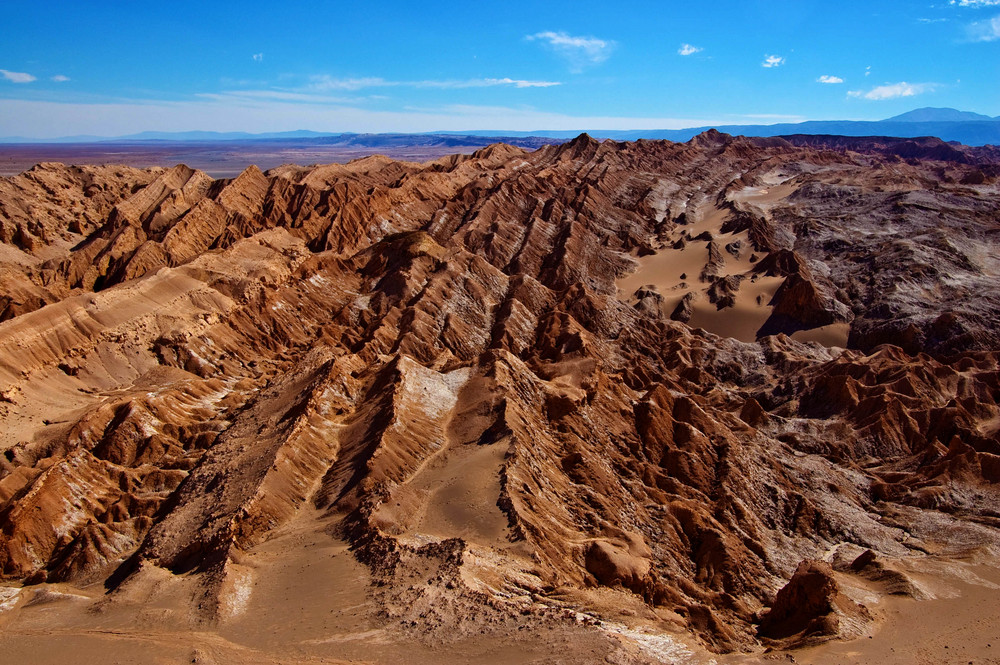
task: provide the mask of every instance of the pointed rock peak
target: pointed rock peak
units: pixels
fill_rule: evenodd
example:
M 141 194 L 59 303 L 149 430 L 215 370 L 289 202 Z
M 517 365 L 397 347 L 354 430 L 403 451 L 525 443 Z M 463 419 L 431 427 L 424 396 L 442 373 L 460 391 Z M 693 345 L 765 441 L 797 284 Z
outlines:
M 719 146 L 724 145 L 734 139 L 731 135 L 720 132 L 714 128 L 712 128 L 697 135 L 690 140 L 689 144 L 695 146 Z
M 182 187 L 199 171 L 182 163 L 180 163 L 167 169 L 154 180 L 154 183 L 158 182 L 162 183 L 166 187 L 178 189 Z
M 811 274 L 804 259 L 794 251 L 786 249 L 781 249 L 769 254 L 756 265 L 754 272 L 772 276 L 786 277 L 795 274 L 800 274 L 810 279 Z
M 571 146 L 576 150 L 595 149 L 602 145 L 602 141 L 598 140 L 585 132 L 579 135 L 566 145 Z
M 242 171 L 233 182 L 245 179 L 256 179 L 265 177 L 262 171 L 255 164 L 251 164 Z
M 234 210 L 249 216 L 259 209 L 268 187 L 268 179 L 256 165 L 250 165 L 238 176 L 227 184 L 219 194 L 217 201 L 230 210 Z
M 238 189 L 246 184 L 258 181 L 266 181 L 267 177 L 256 165 L 252 164 L 247 167 L 234 178 L 221 178 L 216 181 L 218 186 L 222 191 L 235 187 Z
M 186 176 L 189 176 L 197 170 L 183 163 L 179 163 L 169 168 L 164 173 L 171 173 L 182 174 Z
M 559 153 L 559 157 L 565 159 L 573 159 L 588 158 L 593 156 L 601 145 L 601 142 L 595 139 L 586 133 L 582 133 L 571 141 L 560 146 Z
M 60 162 L 39 162 L 26 171 L 28 173 L 36 173 L 42 171 L 61 170 L 66 169 L 66 165 Z
M 378 275 L 392 269 L 397 269 L 409 265 L 418 257 L 424 256 L 439 260 L 443 258 L 447 252 L 431 235 L 423 231 L 413 231 L 392 234 L 384 238 L 370 249 L 370 258 L 363 269 L 363 273 L 368 276 Z
M 512 157 L 525 154 L 526 150 L 504 143 L 495 143 L 489 145 L 474 152 L 472 157 L 476 159 L 492 159 L 505 160 Z
M 380 154 L 374 154 L 361 157 L 350 160 L 346 166 L 352 166 L 366 169 L 379 168 L 397 161 L 387 156 Z

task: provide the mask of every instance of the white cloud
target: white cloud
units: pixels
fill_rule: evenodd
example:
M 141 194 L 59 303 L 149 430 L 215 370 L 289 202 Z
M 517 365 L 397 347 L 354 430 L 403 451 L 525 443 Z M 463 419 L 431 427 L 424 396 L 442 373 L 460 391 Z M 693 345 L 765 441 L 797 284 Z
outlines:
M 507 86 L 519 88 L 549 87 L 561 85 L 561 82 L 552 81 L 530 80 L 513 79 L 506 77 L 502 78 L 491 78 L 460 80 L 430 80 L 392 83 L 395 85 L 422 88 L 456 89 Z
M 310 77 L 310 84 L 308 88 L 315 91 L 344 90 L 352 91 L 372 87 L 382 87 L 396 85 L 395 83 L 389 82 L 380 77 L 346 78 L 342 78 L 332 77 L 328 75 L 319 75 Z
M 772 68 L 780 66 L 785 64 L 785 58 L 775 55 L 767 55 L 762 63 L 762 67 L 768 68 Z
M 59 74 L 51 77 L 51 80 L 55 82 L 66 82 L 71 80 L 70 78 L 64 75 Z
M 538 40 L 544 42 L 558 54 L 568 61 L 571 71 L 578 72 L 587 66 L 598 64 L 607 60 L 616 46 L 616 42 L 592 37 L 572 36 L 564 32 L 543 31 L 526 37 L 529 41 Z
M 949 5 L 956 5 L 962 7 L 971 7 L 976 8 L 996 6 L 1000 6 L 1000 0 L 950 0 Z
M 35 81 L 36 77 L 30 74 L 21 72 L 16 72 L 0 69 L 0 76 L 9 81 L 15 83 L 29 83 Z
M 262 62 L 264 58 L 264 54 L 262 52 L 260 53 L 256 53 L 252 55 L 252 60 L 255 62 Z
M 521 80 L 506 78 L 498 79 L 484 79 L 485 83 L 490 86 L 499 85 L 513 85 L 518 88 L 541 87 L 549 87 L 561 85 L 562 82 L 548 81 Z
M 373 111 L 349 104 L 298 103 L 284 100 L 200 97 L 196 99 L 174 102 L 139 100 L 102 104 L 68 104 L 36 100 L 0 99 L 0 124 L 4 134 L 40 138 L 79 134 L 115 136 L 145 131 L 187 131 L 191 130 L 264 132 L 303 128 L 327 132 L 410 132 L 482 130 L 516 130 L 561 129 L 565 130 L 678 128 L 728 124 L 747 124 L 745 117 L 720 118 L 716 117 L 685 118 L 599 116 L 575 116 L 527 108 L 460 106 L 392 111 Z
M 339 97 L 307 92 L 301 92 L 286 90 L 231 90 L 218 93 L 199 93 L 194 96 L 200 99 L 238 104 L 267 103 L 273 101 L 288 102 L 292 103 L 299 102 L 317 104 L 349 104 L 360 103 L 363 99 L 347 97 Z
M 444 89 L 457 89 L 508 86 L 518 88 L 541 88 L 561 85 L 561 82 L 555 81 L 515 79 L 509 77 L 454 80 L 391 81 L 380 77 L 350 78 L 337 78 L 326 75 L 312 76 L 307 91 L 324 91 L 337 90 L 354 91 L 366 88 L 389 87 L 431 88 Z
M 848 96 L 872 100 L 884 100 L 915 96 L 923 93 L 932 91 L 938 85 L 931 83 L 924 83 L 912 84 L 904 82 L 899 83 L 880 85 L 866 92 L 861 90 L 853 90 L 848 92 Z
M 969 35 L 973 41 L 995 41 L 1000 39 L 1000 15 L 989 20 L 975 22 L 968 26 Z
M 867 66 L 865 70 L 864 75 L 866 77 L 870 76 L 871 72 L 871 65 Z
M 688 56 L 702 51 L 703 48 L 694 46 L 690 44 L 685 43 L 678 49 L 678 54 L 684 56 Z
M 817 80 L 817 82 L 828 84 L 839 84 L 845 82 L 841 77 L 830 75 L 821 75 Z

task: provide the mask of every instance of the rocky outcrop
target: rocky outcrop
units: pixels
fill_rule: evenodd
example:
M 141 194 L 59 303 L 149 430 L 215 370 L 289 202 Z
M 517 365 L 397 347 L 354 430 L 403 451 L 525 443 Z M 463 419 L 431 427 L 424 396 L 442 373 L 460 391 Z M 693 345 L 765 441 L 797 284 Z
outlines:
M 797 644 L 812 643 L 835 636 L 856 637 L 872 618 L 867 608 L 848 599 L 841 591 L 829 564 L 817 561 L 802 561 L 787 584 L 778 592 L 773 605 L 763 617 L 759 629 L 760 635 L 771 640 L 784 640 L 786 644 Z

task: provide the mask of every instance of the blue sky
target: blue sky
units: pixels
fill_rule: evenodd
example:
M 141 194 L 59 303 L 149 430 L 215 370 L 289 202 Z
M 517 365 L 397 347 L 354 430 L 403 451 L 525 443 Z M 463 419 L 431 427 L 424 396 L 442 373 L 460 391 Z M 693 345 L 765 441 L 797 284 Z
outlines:
M 4 2 L 0 27 L 0 136 L 53 137 L 80 134 L 119 135 L 142 131 L 388 131 L 678 128 L 714 124 L 793 122 L 810 119 L 882 119 L 920 106 L 945 106 L 1000 116 L 1000 0 L 876 1 L 758 0 L 703 2 L 468 2 L 320 2 L 158 3 L 78 0 L 73 2 Z

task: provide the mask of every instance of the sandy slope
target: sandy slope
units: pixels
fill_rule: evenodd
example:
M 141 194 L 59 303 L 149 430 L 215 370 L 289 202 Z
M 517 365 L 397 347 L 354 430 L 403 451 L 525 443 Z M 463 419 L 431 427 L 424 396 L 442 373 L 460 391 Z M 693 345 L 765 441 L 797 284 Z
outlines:
M 904 567 L 923 596 L 918 600 L 897 595 L 887 595 L 877 585 L 854 582 L 853 595 L 875 611 L 877 619 L 865 635 L 850 641 L 828 643 L 789 652 L 775 652 L 764 658 L 813 665 L 883 663 L 887 665 L 932 665 L 938 663 L 952 665 L 987 665 L 1000 663 L 1000 605 L 996 601 L 1000 586 L 1000 571 L 995 556 L 974 556 L 969 562 L 919 561 L 904 562 Z M 757 663 L 759 658 L 734 658 L 719 659 L 728 663 Z
M 210 625 L 190 626 L 182 601 L 172 600 L 181 581 L 161 580 L 153 603 L 102 603 L 100 588 L 77 589 L 67 585 L 44 585 L 21 591 L 8 599 L 0 613 L 0 650 L 15 663 L 58 663 L 62 662 L 134 664 L 191 662 L 248 664 L 267 663 L 413 663 L 418 664 L 486 662 L 499 664 L 597 662 L 613 652 L 628 660 L 635 645 L 621 645 L 617 637 L 569 621 L 539 626 L 527 621 L 511 629 L 483 626 L 481 631 L 467 629 L 430 642 L 407 626 L 388 620 L 372 591 L 369 570 L 354 558 L 347 543 L 329 532 L 336 522 L 315 509 L 305 509 L 266 542 L 243 556 L 235 567 L 238 581 L 227 592 L 225 618 Z
M 636 303 L 633 294 L 642 287 L 652 288 L 663 297 L 658 309 L 669 317 L 685 296 L 692 299 L 692 311 L 688 321 L 691 326 L 748 342 L 754 341 L 773 312 L 773 299 L 783 281 L 783 277 L 758 274 L 754 269 L 760 257 L 754 250 L 747 230 L 723 229 L 732 212 L 711 203 L 706 203 L 686 211 L 687 223 L 677 226 L 668 234 L 660 238 L 659 246 L 653 253 L 637 258 L 638 268 L 615 282 L 619 295 Z M 771 186 L 747 187 L 730 195 L 730 200 L 757 209 L 763 216 L 797 190 L 793 184 L 779 184 Z M 849 327 L 845 322 L 795 331 L 793 337 L 799 342 L 815 341 L 828 346 L 846 347 Z M 713 304 L 709 295 L 710 283 L 714 278 L 736 276 L 743 280 L 731 304 Z M 715 244 L 717 258 L 714 264 L 709 244 Z M 774 174 L 768 174 L 762 180 L 775 179 Z M 705 274 L 711 268 L 711 278 Z
M 100 602 L 100 590 L 44 585 L 13 596 L 0 592 L 0 649 L 11 662 L 36 663 L 229 663 L 437 663 L 598 663 L 614 652 L 620 662 L 740 665 L 772 661 L 822 665 L 849 663 L 987 665 L 1000 662 L 1000 608 L 995 601 L 1000 585 L 1000 570 L 994 563 L 914 562 L 909 573 L 925 597 L 919 600 L 886 594 L 869 582 L 854 580 L 851 595 L 870 604 L 878 619 L 860 638 L 789 651 L 778 650 L 750 657 L 709 654 L 677 634 L 672 638 L 643 617 L 641 606 L 627 625 L 619 620 L 588 628 L 563 624 L 451 636 L 445 643 L 430 643 L 385 620 L 370 590 L 368 570 L 353 558 L 346 543 L 328 534 L 330 520 L 313 511 L 307 511 L 242 561 L 244 585 L 234 613 L 218 625 L 192 628 L 170 619 L 169 608 L 112 608 Z M 634 603 L 625 597 L 595 597 L 590 599 L 595 608 L 609 602 L 617 614 Z

